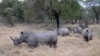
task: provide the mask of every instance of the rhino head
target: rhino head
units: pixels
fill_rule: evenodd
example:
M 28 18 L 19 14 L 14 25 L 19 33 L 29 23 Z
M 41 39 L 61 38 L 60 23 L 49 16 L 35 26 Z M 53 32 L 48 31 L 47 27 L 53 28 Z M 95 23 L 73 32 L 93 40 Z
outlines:
M 10 38 L 13 42 L 14 45 L 17 45 L 23 42 L 24 41 L 20 38 L 18 38 L 16 37 L 15 39 L 10 36 Z
M 27 39 L 28 33 L 27 32 L 23 32 L 23 30 L 20 34 L 19 38 L 15 37 L 15 39 L 10 36 L 10 38 L 13 42 L 14 45 L 17 45 L 23 42 L 26 42 L 26 37 Z

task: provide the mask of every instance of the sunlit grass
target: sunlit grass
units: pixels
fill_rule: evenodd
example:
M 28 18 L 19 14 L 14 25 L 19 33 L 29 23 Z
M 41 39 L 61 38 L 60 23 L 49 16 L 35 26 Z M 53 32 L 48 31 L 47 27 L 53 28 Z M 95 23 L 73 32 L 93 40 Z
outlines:
M 35 31 L 35 32 L 38 31 L 46 31 L 45 26 L 43 27 L 40 26 L 42 25 L 31 25 L 19 24 L 15 25 L 17 26 L 10 28 L 12 27 L 7 27 L 3 25 L 0 25 L 0 56 L 99 56 L 100 54 L 100 33 L 99 35 L 100 30 L 100 26 L 98 25 L 93 25 L 89 26 L 94 30 L 94 36 L 93 40 L 88 43 L 87 43 L 83 40 L 82 36 L 78 34 L 74 34 L 72 33 L 68 36 L 63 37 L 59 36 L 57 47 L 56 49 L 48 47 L 49 46 L 44 45 L 40 45 L 39 47 L 32 49 L 28 47 L 28 45 L 23 43 L 17 46 L 14 46 L 10 38 L 8 37 L 10 36 L 14 36 L 12 37 L 19 36 L 19 33 L 24 30 Z M 67 27 L 67 25 L 64 25 L 64 27 Z

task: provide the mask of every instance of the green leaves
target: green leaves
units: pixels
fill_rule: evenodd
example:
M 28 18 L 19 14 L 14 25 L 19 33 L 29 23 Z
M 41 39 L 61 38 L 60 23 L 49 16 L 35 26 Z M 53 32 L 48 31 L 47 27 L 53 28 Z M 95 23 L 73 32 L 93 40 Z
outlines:
M 55 2 L 54 6 L 58 9 L 61 9 L 62 11 L 62 15 L 64 16 L 60 16 L 65 19 L 67 18 L 72 19 L 74 19 L 79 16 L 81 11 L 80 10 L 81 6 L 79 5 L 78 1 L 74 0 L 71 0 L 67 1 L 69 0 L 65 1 L 67 0 L 62 0 L 62 2 L 61 3 L 57 2 Z M 56 5 L 57 6 L 55 6 L 55 5 Z
M 21 19 L 21 21 L 32 22 L 36 20 L 42 20 L 40 19 L 45 20 L 44 18 L 47 17 L 49 17 L 51 21 L 51 17 L 52 19 L 53 17 L 52 9 L 59 11 L 57 12 L 61 11 L 61 15 L 60 16 L 61 20 L 67 20 L 65 19 L 73 20 L 77 18 L 79 15 L 80 17 L 81 8 L 80 10 L 81 7 L 78 2 L 77 0 L 61 0 L 61 2 L 58 2 L 58 0 L 29 0 L 25 1 L 22 3 L 17 0 L 3 0 L 2 4 L 4 4 L 0 7 L 4 8 L 2 10 L 8 7 L 13 8 L 15 15 L 19 22 Z

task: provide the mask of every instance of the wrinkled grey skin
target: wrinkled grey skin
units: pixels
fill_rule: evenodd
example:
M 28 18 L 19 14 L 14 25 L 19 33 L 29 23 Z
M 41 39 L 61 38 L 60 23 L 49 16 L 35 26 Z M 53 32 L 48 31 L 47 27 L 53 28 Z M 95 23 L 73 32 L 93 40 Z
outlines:
M 92 40 L 93 35 L 93 31 L 89 28 L 85 28 L 82 32 L 83 37 L 86 42 L 89 42 L 87 41 Z
M 82 32 L 82 28 L 78 26 L 75 26 L 73 29 L 74 33 L 81 33 Z
M 61 36 L 65 36 L 69 35 L 69 29 L 67 28 L 59 28 L 58 30 L 58 34 Z M 57 30 L 58 29 L 54 30 L 57 31 Z
M 27 40 L 26 40 L 28 43 L 29 44 L 32 46 L 34 45 L 32 44 L 37 44 L 38 46 L 38 43 L 50 45 L 50 48 L 53 44 L 55 48 L 56 46 L 57 41 L 58 37 L 57 39 L 57 33 L 54 31 L 47 31 L 45 32 L 37 32 L 30 35 L 29 36 Z
M 22 31 L 19 39 L 24 39 L 20 41 L 20 42 L 24 42 L 28 44 L 31 48 L 36 47 L 37 47 L 39 43 L 44 44 L 46 44 L 50 46 L 51 48 L 53 44 L 55 48 L 56 46 L 58 37 L 57 39 L 57 32 L 53 31 L 49 31 L 41 32 L 37 32 L 33 33 L 35 32 L 30 32 L 24 31 L 23 33 Z M 19 40 L 18 42 L 17 39 L 16 40 L 18 43 L 19 45 Z

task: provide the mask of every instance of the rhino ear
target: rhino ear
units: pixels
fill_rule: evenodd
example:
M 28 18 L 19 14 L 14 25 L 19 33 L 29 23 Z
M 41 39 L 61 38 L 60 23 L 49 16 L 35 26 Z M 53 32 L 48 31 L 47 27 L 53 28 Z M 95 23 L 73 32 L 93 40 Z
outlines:
M 11 40 L 14 41 L 14 40 L 10 35 Z
M 20 34 L 23 34 L 23 32 L 22 30 Z

